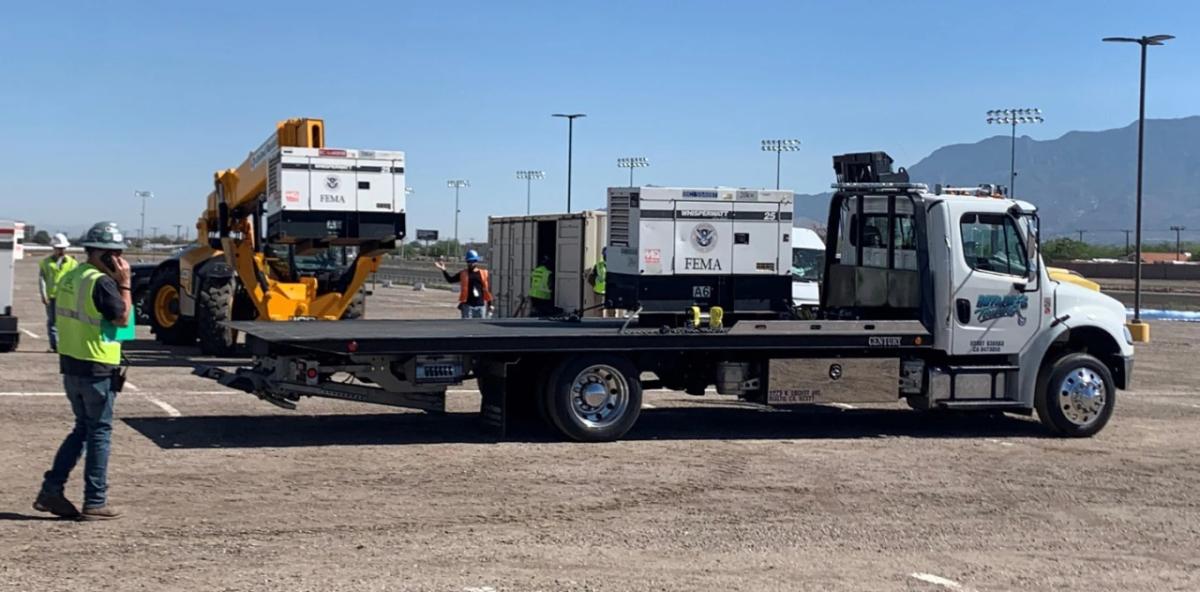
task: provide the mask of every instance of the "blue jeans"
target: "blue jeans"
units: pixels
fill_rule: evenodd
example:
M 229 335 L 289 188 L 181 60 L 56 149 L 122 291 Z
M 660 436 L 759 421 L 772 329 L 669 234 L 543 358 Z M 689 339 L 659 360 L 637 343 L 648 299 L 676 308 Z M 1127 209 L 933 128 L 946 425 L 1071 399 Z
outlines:
M 62 495 L 67 479 L 81 456 L 86 451 L 84 470 L 84 508 L 100 507 L 106 505 L 107 483 L 107 467 L 111 444 L 113 410 L 116 394 L 111 389 L 111 378 L 63 375 L 67 397 L 75 416 L 74 428 L 63 441 L 55 456 L 51 469 L 45 473 L 41 492 L 51 495 Z
M 486 318 L 486 306 L 469 306 L 465 304 L 461 306 L 461 314 L 463 319 L 476 318 Z
M 46 305 L 47 327 L 47 333 L 50 344 L 50 350 L 57 350 L 57 339 L 56 316 L 55 308 L 56 304 L 55 299 L 48 299 L 48 304 Z

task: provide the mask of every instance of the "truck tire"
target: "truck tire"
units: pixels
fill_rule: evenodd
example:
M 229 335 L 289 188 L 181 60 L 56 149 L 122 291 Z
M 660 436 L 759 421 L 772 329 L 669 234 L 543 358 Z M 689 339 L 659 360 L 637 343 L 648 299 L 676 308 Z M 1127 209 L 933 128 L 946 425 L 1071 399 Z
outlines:
M 1116 397 L 1116 388 L 1109 369 L 1095 357 L 1085 353 L 1069 353 L 1058 358 L 1048 365 L 1043 367 L 1035 396 L 1035 406 L 1040 422 L 1056 434 L 1071 437 L 1088 437 L 1097 433 L 1107 424 L 1114 410 Z
M 232 314 L 235 291 L 235 283 L 231 281 L 223 281 L 211 282 L 202 280 L 198 293 L 196 322 L 201 352 L 208 355 L 227 356 L 235 351 L 238 332 L 222 324 L 232 320 Z
M 550 376 L 545 393 L 546 412 L 553 426 L 566 437 L 581 442 L 615 441 L 629 431 L 640 416 L 642 394 L 639 373 L 630 360 L 618 355 L 588 355 L 572 356 L 563 360 Z
M 195 342 L 196 337 L 194 320 L 182 317 L 179 306 L 180 300 L 179 271 L 177 267 L 170 266 L 161 270 L 153 277 L 144 302 L 151 331 L 159 342 L 169 345 L 189 345 Z
M 365 317 L 366 303 L 366 295 L 364 290 L 360 289 L 355 295 L 343 313 L 340 319 L 347 320 L 359 319 Z

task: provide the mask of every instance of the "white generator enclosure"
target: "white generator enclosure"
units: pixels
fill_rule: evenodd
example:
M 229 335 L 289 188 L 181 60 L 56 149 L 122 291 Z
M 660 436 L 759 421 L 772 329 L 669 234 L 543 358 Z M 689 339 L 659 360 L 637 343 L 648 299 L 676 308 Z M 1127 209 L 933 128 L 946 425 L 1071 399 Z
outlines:
M 723 306 L 727 312 L 783 312 L 790 309 L 791 224 L 793 195 L 792 191 L 722 188 L 621 187 L 608 189 L 609 235 L 607 298 L 609 307 L 656 312 L 680 312 L 692 306 Z
M 24 231 L 25 223 L 0 220 L 0 352 L 7 352 L 15 350 L 19 342 L 18 320 L 13 313 L 13 306 L 16 268 L 16 261 L 23 258 Z
M 365 239 L 392 242 L 403 239 L 406 204 L 404 152 L 396 151 L 284 147 L 265 158 L 268 167 L 266 197 L 267 236 L 272 242 L 326 241 L 330 244 L 361 244 Z
M 585 310 L 589 316 L 598 316 L 596 309 L 601 303 L 588 279 L 600 257 L 606 238 L 606 213 L 602 211 L 584 211 L 579 213 L 524 216 L 490 217 L 488 227 L 490 259 L 488 264 L 497 317 L 530 317 L 531 309 L 528 299 L 531 271 L 544 259 L 552 272 L 553 305 L 565 314 Z

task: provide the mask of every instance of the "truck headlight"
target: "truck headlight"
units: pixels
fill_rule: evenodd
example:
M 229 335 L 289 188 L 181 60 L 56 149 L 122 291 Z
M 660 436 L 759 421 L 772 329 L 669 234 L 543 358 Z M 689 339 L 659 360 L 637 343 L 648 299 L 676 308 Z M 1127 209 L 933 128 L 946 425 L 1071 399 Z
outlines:
M 1133 345 L 1134 341 L 1130 330 L 1128 326 L 1123 327 L 1124 332 L 1124 336 L 1125 340 L 1128 345 Z

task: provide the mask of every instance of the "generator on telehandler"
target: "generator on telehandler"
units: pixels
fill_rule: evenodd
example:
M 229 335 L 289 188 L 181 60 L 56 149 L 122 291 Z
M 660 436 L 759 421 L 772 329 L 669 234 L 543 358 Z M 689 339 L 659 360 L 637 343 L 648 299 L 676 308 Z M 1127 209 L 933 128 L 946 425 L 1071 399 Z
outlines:
M 152 331 L 160 342 L 179 346 L 198 342 L 203 353 L 219 355 L 232 352 L 238 335 L 226 322 L 239 320 L 314 321 L 361 317 L 365 311 L 365 281 L 379 266 L 380 257 L 405 237 L 404 152 L 326 148 L 324 120 L 301 117 L 277 123 L 276 130 L 235 169 L 220 170 L 214 174 L 214 188 L 197 223 L 197 243 L 155 267 L 145 301 Z

